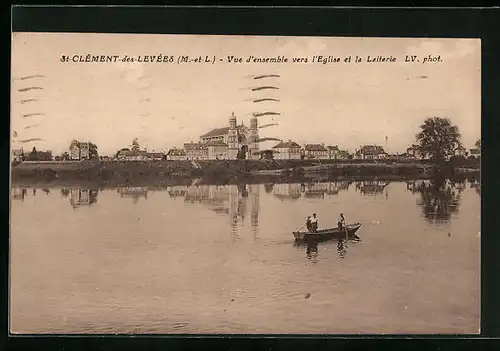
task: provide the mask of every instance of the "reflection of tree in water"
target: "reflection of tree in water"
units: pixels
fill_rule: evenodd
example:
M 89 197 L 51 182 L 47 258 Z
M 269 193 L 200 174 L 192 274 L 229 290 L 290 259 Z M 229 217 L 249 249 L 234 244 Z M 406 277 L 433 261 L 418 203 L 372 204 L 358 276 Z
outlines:
M 274 184 L 270 183 L 272 184 L 264 184 L 265 192 L 267 193 L 271 193 L 273 192 Z
M 97 202 L 97 198 L 99 191 L 100 190 L 93 189 L 91 190 L 89 190 L 89 204 L 91 205 Z
M 417 186 L 418 191 L 420 194 L 420 200 L 416 203 L 422 207 L 423 212 L 426 219 L 431 221 L 436 220 L 450 220 L 452 213 L 458 212 L 460 200 L 461 185 L 458 190 L 453 182 L 451 182 L 444 179 L 434 179 L 429 182 L 421 181 Z

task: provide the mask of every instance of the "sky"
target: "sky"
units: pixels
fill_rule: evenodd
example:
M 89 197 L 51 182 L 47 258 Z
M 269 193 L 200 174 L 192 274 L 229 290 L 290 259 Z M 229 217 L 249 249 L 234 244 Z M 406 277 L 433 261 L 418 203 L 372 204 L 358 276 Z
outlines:
M 50 150 L 57 155 L 67 150 L 72 139 L 96 143 L 101 155 L 110 155 L 124 147 L 129 147 L 135 137 L 147 150 L 166 151 L 173 147 L 182 147 L 184 142 L 198 141 L 200 135 L 214 128 L 227 126 L 232 113 L 247 125 L 252 113 L 271 111 L 281 114 L 259 118 L 259 124 L 276 123 L 280 125 L 261 129 L 261 137 L 274 137 L 299 143 L 322 143 L 336 145 L 351 152 L 365 144 L 381 145 L 390 153 L 403 152 L 414 142 L 420 126 L 427 117 L 448 117 L 460 130 L 464 146 L 471 149 L 481 134 L 481 43 L 479 39 L 297 37 L 121 34 L 78 33 L 13 33 L 12 55 L 11 123 L 13 148 Z M 215 64 L 193 63 L 87 63 L 61 62 L 61 56 L 88 55 L 136 56 L 141 55 L 184 55 L 217 57 Z M 227 55 L 245 58 L 251 55 L 258 57 L 287 56 L 289 63 L 227 63 Z M 313 55 L 340 57 L 341 62 L 324 64 L 310 62 Z M 396 62 L 365 62 L 368 56 L 396 57 Z M 428 54 L 441 57 L 441 62 L 421 63 Z M 258 85 L 273 85 L 280 89 L 252 91 Z M 417 55 L 420 62 L 405 63 L 405 55 Z M 271 73 L 280 77 L 256 80 L 252 77 Z M 258 103 L 252 101 L 265 96 L 280 100 Z M 293 63 L 292 57 L 308 57 L 308 63 Z M 363 62 L 353 63 L 356 55 L 363 58 Z M 352 56 L 351 63 L 342 62 L 346 56 Z

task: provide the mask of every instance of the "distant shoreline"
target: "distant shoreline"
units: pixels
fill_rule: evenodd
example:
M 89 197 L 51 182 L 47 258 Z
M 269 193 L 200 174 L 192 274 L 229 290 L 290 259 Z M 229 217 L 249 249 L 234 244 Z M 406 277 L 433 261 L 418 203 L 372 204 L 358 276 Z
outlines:
M 75 162 L 36 162 L 22 163 L 13 167 L 11 173 L 12 185 L 43 184 L 49 185 L 66 184 L 87 184 L 91 186 L 156 186 L 189 185 L 197 179 L 206 184 L 281 183 L 354 180 L 373 180 L 400 181 L 420 179 L 430 179 L 435 176 L 433 166 L 419 161 L 391 163 L 380 161 L 376 163 L 357 160 L 342 161 L 322 160 L 269 160 L 265 161 L 245 160 L 236 161 L 181 161 L 97 161 Z M 479 177 L 479 169 L 471 168 L 458 169 L 451 173 L 448 169 L 443 175 L 448 177 L 455 176 L 466 176 Z

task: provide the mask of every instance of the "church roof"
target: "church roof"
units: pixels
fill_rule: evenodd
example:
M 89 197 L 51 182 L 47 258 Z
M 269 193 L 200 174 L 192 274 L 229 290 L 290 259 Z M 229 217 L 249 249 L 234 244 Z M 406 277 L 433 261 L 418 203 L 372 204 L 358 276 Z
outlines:
M 275 148 L 300 148 L 300 145 L 292 141 L 283 142 L 283 141 L 272 147 Z
M 216 128 L 200 136 L 202 138 L 212 137 L 221 136 L 228 134 L 230 128 L 228 127 L 224 127 L 222 128 Z

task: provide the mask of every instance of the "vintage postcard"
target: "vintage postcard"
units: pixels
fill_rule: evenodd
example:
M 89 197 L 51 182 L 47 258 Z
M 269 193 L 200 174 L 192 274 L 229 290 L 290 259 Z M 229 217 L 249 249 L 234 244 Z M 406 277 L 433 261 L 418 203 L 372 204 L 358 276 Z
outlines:
M 11 201 L 9 321 L 11 334 L 409 334 L 476 334 L 480 332 L 480 279 L 481 41 L 477 39 L 381 38 L 102 34 L 94 33 L 13 33 L 11 107 Z

